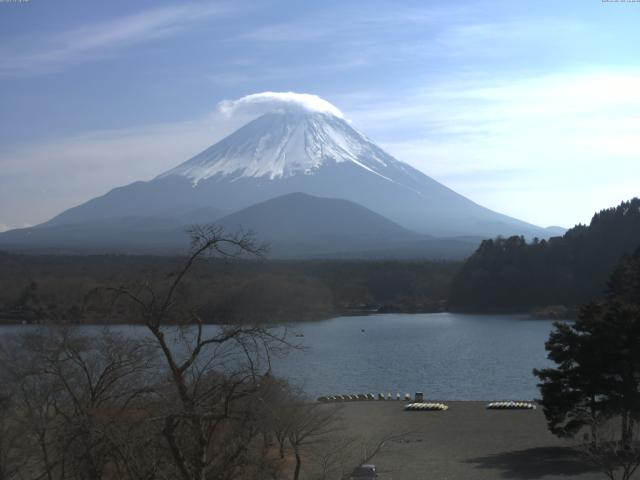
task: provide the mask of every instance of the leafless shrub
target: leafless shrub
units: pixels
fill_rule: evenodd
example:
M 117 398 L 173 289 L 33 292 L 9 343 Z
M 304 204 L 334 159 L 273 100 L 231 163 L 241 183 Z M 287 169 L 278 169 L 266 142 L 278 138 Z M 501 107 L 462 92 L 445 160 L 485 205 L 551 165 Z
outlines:
M 640 467 L 640 440 L 628 442 L 622 440 L 620 434 L 619 418 L 612 418 L 599 423 L 597 430 L 598 434 L 596 438 L 589 439 L 579 446 L 579 450 L 587 462 L 600 470 L 611 480 L 629 480 Z M 633 428 L 636 431 L 632 434 L 632 438 L 639 438 L 640 429 L 636 423 Z

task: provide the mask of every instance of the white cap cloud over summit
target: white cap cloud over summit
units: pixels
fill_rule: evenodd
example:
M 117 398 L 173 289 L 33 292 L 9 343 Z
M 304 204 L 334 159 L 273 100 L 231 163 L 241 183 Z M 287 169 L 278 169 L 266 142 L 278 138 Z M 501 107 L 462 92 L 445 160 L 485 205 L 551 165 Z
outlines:
M 318 96 L 313 94 L 289 92 L 263 92 L 245 96 L 235 100 L 227 100 L 223 101 L 218 104 L 218 111 L 228 118 L 237 116 L 250 117 L 256 117 L 267 113 L 276 112 L 284 112 L 301 113 L 308 112 L 327 113 L 343 119 L 344 117 L 343 113 L 334 105 Z

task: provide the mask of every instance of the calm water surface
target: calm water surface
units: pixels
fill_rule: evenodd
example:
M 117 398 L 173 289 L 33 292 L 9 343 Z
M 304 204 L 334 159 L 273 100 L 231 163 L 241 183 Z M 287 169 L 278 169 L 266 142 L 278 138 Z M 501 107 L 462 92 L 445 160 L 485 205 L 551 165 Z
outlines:
M 304 335 L 293 339 L 305 349 L 291 352 L 288 356 L 273 360 L 274 372 L 289 379 L 301 387 L 311 396 L 350 393 L 401 393 L 423 391 L 429 398 L 452 400 L 532 399 L 539 395 L 532 369 L 548 365 L 544 344 L 552 327 L 552 321 L 533 319 L 527 316 L 499 315 L 470 315 L 438 313 L 434 314 L 390 314 L 363 316 L 340 317 L 318 322 L 291 325 L 291 331 Z M 137 336 L 145 333 L 141 327 L 114 327 Z M 0 333 L 14 332 L 26 327 L 0 327 Z M 85 327 L 96 330 L 101 327 Z
M 297 325 L 296 329 L 305 336 L 298 339 L 308 347 L 305 351 L 292 353 L 285 359 L 275 362 L 275 371 L 291 379 L 312 396 L 345 393 L 411 392 L 422 391 L 429 397 L 448 400 L 531 399 L 538 397 L 537 382 L 531 369 L 548 365 L 544 344 L 552 327 L 552 321 L 533 319 L 527 316 L 438 314 L 392 314 L 336 318 L 316 323 Z

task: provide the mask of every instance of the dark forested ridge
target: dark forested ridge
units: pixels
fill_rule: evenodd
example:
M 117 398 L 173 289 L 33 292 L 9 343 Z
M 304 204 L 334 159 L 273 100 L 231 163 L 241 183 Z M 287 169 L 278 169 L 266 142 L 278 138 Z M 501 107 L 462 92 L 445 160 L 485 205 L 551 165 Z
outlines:
M 466 263 L 430 261 L 280 260 L 225 261 L 212 258 L 199 262 L 184 285 L 184 294 L 208 322 L 268 321 L 283 322 L 319 319 L 350 312 L 378 311 L 385 312 L 423 312 L 444 310 L 479 312 L 518 312 L 558 305 L 571 309 L 602 295 L 607 278 L 622 255 L 633 252 L 640 244 L 640 198 L 595 214 L 589 226 L 578 225 L 561 237 L 528 242 L 522 237 L 499 238 L 484 241 Z M 97 287 L 112 286 L 145 282 L 161 283 L 185 261 L 181 257 L 107 255 L 83 256 L 20 255 L 0 252 L 0 322 L 100 321 L 85 296 Z M 126 323 L 126 311 L 110 318 Z
M 640 244 L 640 198 L 635 198 L 619 205 L 596 213 L 588 226 L 578 225 L 570 230 L 562 237 L 554 237 L 547 241 L 534 239 L 530 244 L 521 237 L 499 238 L 492 240 L 485 240 L 463 266 L 452 283 L 449 305 L 451 309 L 462 311 L 520 311 L 556 305 L 561 305 L 572 308 L 603 295 L 607 278 L 622 255 L 632 253 Z
M 277 322 L 313 320 L 351 312 L 374 311 L 432 311 L 444 308 L 450 284 L 460 264 L 452 262 L 412 261 L 228 261 L 208 259 L 198 263 L 185 283 L 183 293 L 207 321 L 216 322 L 270 321 Z M 183 257 L 105 255 L 95 256 L 37 256 L 0 253 L 0 322 L 15 322 L 100 321 L 86 299 L 87 294 L 97 287 L 127 285 L 144 282 L 161 283 L 185 261 Z M 128 321 L 124 312 L 116 313 L 117 321 Z

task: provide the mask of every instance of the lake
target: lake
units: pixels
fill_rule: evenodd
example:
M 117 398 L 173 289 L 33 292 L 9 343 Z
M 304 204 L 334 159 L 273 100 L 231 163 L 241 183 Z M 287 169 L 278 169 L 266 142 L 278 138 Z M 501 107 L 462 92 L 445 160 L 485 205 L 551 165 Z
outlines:
M 305 336 L 298 339 L 309 348 L 305 351 L 296 351 L 274 364 L 274 371 L 289 378 L 312 396 L 352 393 L 412 393 L 422 390 L 428 398 L 455 400 L 531 399 L 538 397 L 537 378 L 532 375 L 532 369 L 549 365 L 544 346 L 552 327 L 552 321 L 512 315 L 468 315 L 445 313 L 429 314 L 383 314 L 364 316 L 341 317 L 319 322 L 299 325 L 294 328 Z
M 552 327 L 552 321 L 514 315 L 475 315 L 444 313 L 427 314 L 383 314 L 341 317 L 313 323 L 303 323 L 290 326 L 292 332 L 302 335 L 293 339 L 305 349 L 292 351 L 288 356 L 272 360 L 275 374 L 286 377 L 312 397 L 334 394 L 365 393 L 411 393 L 422 391 L 428 399 L 467 400 L 532 399 L 539 396 L 532 370 L 548 365 L 544 344 Z M 119 326 L 114 328 L 137 336 L 145 331 L 140 327 Z M 2 326 L 0 333 L 15 332 L 28 327 Z M 101 327 L 85 327 L 93 330 Z

